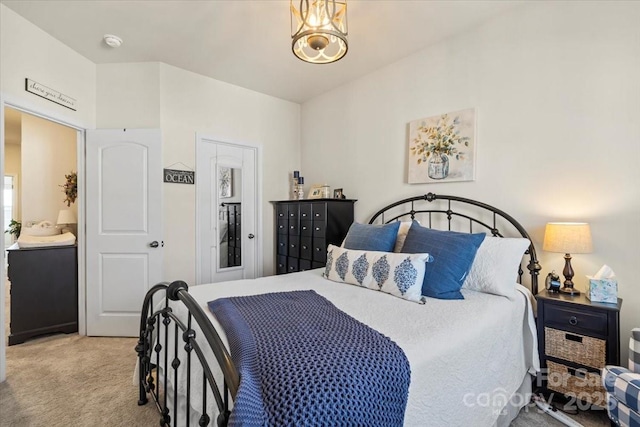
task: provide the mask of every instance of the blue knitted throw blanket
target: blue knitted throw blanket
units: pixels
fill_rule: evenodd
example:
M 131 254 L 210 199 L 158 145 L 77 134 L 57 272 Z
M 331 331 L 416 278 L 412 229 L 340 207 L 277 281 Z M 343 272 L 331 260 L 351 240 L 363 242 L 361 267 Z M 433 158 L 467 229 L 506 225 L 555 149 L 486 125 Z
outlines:
M 410 381 L 410 365 L 404 353 L 393 341 L 341 311 L 326 299 L 313 291 L 293 291 L 242 297 L 222 298 L 208 303 L 209 308 L 223 327 L 228 339 L 232 358 L 240 374 L 240 384 L 229 422 L 231 426 L 402 426 Z

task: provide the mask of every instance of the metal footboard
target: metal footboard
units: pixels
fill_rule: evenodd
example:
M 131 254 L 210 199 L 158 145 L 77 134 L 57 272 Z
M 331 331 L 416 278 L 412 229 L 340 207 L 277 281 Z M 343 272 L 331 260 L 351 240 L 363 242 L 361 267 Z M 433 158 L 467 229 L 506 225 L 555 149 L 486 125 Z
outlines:
M 226 426 L 229 418 L 229 399 L 235 399 L 239 383 L 239 375 L 219 335 L 201 308 L 188 292 L 188 285 L 182 281 L 157 284 L 148 291 L 144 299 L 140 324 L 140 335 L 136 350 L 138 357 L 139 379 L 139 405 L 146 404 L 150 395 L 161 415 L 160 426 L 190 426 L 191 408 L 201 408 L 198 426 L 210 426 L 212 413 L 207 408 L 207 391 L 212 392 L 219 413 L 216 420 L 217 426 Z M 224 378 L 221 385 L 216 381 L 209 363 L 196 339 L 196 330 L 192 327 L 194 320 L 202 332 L 216 359 Z M 198 362 L 202 368 L 202 402 L 191 402 L 192 392 L 192 365 Z M 169 304 L 169 300 L 182 302 L 188 311 L 186 320 L 177 318 Z M 186 396 L 178 396 L 177 385 L 181 382 L 185 384 Z M 179 404 L 185 407 L 184 420 L 177 417 Z M 169 401 L 167 388 L 170 381 L 173 385 L 172 398 Z M 184 344 L 181 351 L 179 344 L 180 339 Z M 194 354 L 198 361 L 192 360 Z M 180 368 L 185 362 L 187 367 Z

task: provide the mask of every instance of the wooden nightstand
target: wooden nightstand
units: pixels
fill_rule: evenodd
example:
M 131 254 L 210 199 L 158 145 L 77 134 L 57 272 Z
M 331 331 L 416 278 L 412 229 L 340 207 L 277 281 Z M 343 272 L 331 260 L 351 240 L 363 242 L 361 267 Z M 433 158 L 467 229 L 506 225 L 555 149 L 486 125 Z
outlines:
M 537 294 L 537 328 L 542 374 L 542 388 L 548 391 L 556 392 L 602 407 L 606 406 L 605 393 L 602 386 L 600 371 L 606 365 L 619 365 L 620 358 L 619 327 L 619 314 L 622 302 L 619 298 L 617 304 L 609 304 L 592 302 L 583 294 L 572 296 L 564 294 L 549 293 L 545 290 Z

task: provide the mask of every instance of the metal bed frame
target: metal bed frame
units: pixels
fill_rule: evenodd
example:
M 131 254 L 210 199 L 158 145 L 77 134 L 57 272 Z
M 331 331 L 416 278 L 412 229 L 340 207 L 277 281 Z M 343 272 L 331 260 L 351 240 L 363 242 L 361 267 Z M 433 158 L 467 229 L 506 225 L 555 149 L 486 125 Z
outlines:
M 198 402 L 201 409 L 198 426 L 208 426 L 212 420 L 207 407 L 207 389 L 212 392 L 219 414 L 216 420 L 217 426 L 226 426 L 230 416 L 229 403 L 237 395 L 240 377 L 221 338 L 197 302 L 188 292 L 188 285 L 182 281 L 176 281 L 170 284 L 164 282 L 153 286 L 146 294 L 142 308 L 139 340 L 135 349 L 138 355 L 139 406 L 148 403 L 150 395 L 160 414 L 160 426 L 181 425 L 189 426 L 191 413 L 191 366 L 194 352 L 202 368 L 202 402 Z M 429 228 L 439 218 L 446 220 L 448 230 L 452 230 L 452 225 L 457 218 L 469 224 L 469 232 L 475 232 L 474 227 L 481 227 L 497 237 L 503 237 L 498 222 L 504 219 L 522 236 L 532 241 L 525 229 L 513 218 L 501 210 L 487 204 L 466 198 L 429 193 L 424 195 L 404 199 L 390 204 L 372 216 L 368 224 L 385 223 L 407 219 L 428 218 Z M 174 391 L 172 401 L 168 401 L 166 386 L 170 379 L 175 385 L 181 380 L 186 382 L 185 420 L 177 420 L 168 407 L 178 408 L 178 393 Z M 193 327 L 194 320 L 202 332 L 215 357 L 224 377 L 222 384 L 218 384 L 202 349 L 196 340 L 196 331 Z M 530 276 L 530 288 L 534 296 L 538 290 L 538 276 L 541 269 L 537 259 L 534 245 L 532 243 L 524 254 L 528 256 L 527 268 Z M 186 322 L 176 317 L 169 301 L 179 301 L 186 306 L 188 313 Z M 482 214 L 475 218 L 464 211 L 454 210 L 458 205 L 479 208 Z M 184 342 L 183 348 L 186 353 L 186 361 L 179 358 L 179 339 Z M 179 378 L 179 367 L 186 362 L 186 378 Z M 524 272 L 521 266 L 517 275 L 521 283 Z M 445 206 L 432 206 L 432 202 L 441 200 Z M 169 337 L 173 335 L 173 348 L 169 348 Z M 482 215 L 489 215 L 490 220 L 483 219 Z

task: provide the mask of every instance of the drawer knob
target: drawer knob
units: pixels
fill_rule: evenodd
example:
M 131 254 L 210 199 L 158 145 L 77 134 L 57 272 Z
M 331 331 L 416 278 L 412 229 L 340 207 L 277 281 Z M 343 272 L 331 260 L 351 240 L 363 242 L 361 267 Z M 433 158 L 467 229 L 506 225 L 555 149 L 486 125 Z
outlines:
M 569 322 L 570 324 L 575 326 L 576 324 L 577 326 L 578 320 L 576 316 L 571 316 L 569 320 Z

